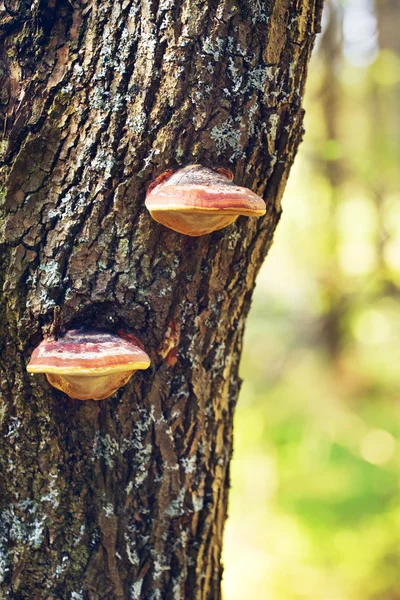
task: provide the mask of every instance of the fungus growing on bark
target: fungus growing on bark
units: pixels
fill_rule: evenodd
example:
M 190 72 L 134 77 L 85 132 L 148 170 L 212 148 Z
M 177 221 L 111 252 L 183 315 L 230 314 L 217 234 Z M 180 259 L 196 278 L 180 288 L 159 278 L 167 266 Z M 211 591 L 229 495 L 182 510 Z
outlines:
M 161 175 L 149 186 L 145 203 L 151 215 L 156 221 L 177 232 L 191 236 L 201 236 L 223 228 L 233 223 L 239 215 L 258 217 L 264 215 L 266 211 L 266 205 L 262 198 L 249 189 L 235 185 L 232 180 L 233 176 L 229 170 L 225 169 L 214 170 L 200 165 L 190 165 L 175 172 L 168 171 Z
M 122 386 L 126 384 L 136 370 L 149 368 L 150 359 L 144 350 L 140 341 L 132 335 L 121 331 L 117 334 L 89 329 L 75 329 L 69 331 L 62 337 L 56 340 L 51 338 L 44 339 L 33 352 L 26 370 L 30 373 L 45 373 L 50 384 L 73 398 L 81 400 L 101 400 L 107 398 Z

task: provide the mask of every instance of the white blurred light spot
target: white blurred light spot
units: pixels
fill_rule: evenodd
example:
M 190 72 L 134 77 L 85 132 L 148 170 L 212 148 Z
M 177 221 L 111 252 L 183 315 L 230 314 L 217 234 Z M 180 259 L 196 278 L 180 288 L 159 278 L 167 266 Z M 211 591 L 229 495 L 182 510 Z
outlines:
M 229 520 L 228 522 L 225 534 L 224 547 L 224 561 L 226 565 L 224 572 L 223 587 L 224 597 L 230 600 L 242 600 L 245 598 L 256 598 L 261 590 L 269 597 L 272 590 L 268 589 L 271 584 L 271 556 L 261 547 L 250 544 L 244 537 L 244 532 L 239 529 L 234 529 Z
M 343 272 L 349 275 L 364 275 L 374 269 L 376 261 L 376 255 L 374 245 L 365 241 L 357 240 L 344 242 L 339 249 L 339 259 L 341 268 Z
M 374 429 L 367 433 L 362 440 L 360 449 L 361 455 L 365 460 L 375 465 L 383 465 L 392 459 L 396 450 L 396 442 L 393 436 L 387 431 L 378 429 Z
M 337 211 L 337 216 L 340 233 L 350 240 L 356 238 L 364 241 L 368 238 L 372 238 L 376 231 L 377 213 L 375 204 L 368 196 L 360 196 L 350 198 L 339 204 Z M 357 223 L 357 227 L 354 227 L 355 223 Z
M 357 66 L 367 66 L 373 62 L 377 56 L 378 52 L 377 22 L 373 0 L 350 0 L 344 4 L 343 21 L 344 53 L 349 62 Z
M 354 334 L 359 342 L 369 345 L 375 345 L 384 343 L 388 340 L 390 333 L 390 325 L 386 316 L 379 311 L 370 309 L 362 313 L 356 318 L 353 326 Z
M 387 243 L 384 249 L 384 254 L 385 260 L 390 267 L 394 270 L 400 270 L 400 238 L 397 238 Z

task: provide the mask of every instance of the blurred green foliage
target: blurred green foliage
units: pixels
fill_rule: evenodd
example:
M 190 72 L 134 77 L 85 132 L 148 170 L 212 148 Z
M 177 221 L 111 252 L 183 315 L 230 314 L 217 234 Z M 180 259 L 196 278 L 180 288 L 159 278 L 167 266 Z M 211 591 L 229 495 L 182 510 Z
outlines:
M 224 600 L 400 600 L 400 367 L 400 49 L 383 36 L 400 14 L 389 15 L 388 3 L 377 3 L 374 14 L 379 35 L 374 56 L 358 65 L 343 57 L 343 9 L 331 2 L 325 21 L 324 31 L 310 68 L 306 100 L 305 140 L 296 160 L 283 201 L 284 212 L 272 249 L 260 273 L 247 327 L 241 372 L 244 382 L 235 419 L 235 443 L 229 513 L 224 546 Z

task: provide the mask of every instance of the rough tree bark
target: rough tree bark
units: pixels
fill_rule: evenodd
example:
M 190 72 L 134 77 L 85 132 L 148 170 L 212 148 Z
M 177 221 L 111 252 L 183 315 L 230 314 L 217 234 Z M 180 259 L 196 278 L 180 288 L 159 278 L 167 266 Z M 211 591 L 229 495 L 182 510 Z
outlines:
M 1 66 L 1 166 L 0 409 L 1 512 L 0 529 L 0 598 L 39 600 L 152 599 L 220 599 L 220 557 L 229 483 L 233 413 L 240 385 L 238 370 L 244 324 L 258 270 L 267 252 L 280 214 L 280 198 L 303 131 L 301 102 L 309 58 L 320 19 L 320 0 L 159 0 L 33 0 L 6 0 L 0 3 Z M 49 386 L 43 376 L 28 377 L 25 366 L 32 350 L 51 325 L 55 306 L 60 306 L 64 328 L 85 323 L 114 330 L 120 325 L 139 336 L 152 359 L 152 369 L 139 373 L 112 398 L 99 402 L 75 402 Z M 236 182 L 256 190 L 267 202 L 267 216 L 261 220 L 241 218 L 229 228 L 201 238 L 186 238 L 153 222 L 144 207 L 145 186 L 165 169 L 194 162 L 232 168 Z M 178 361 L 166 360 L 175 345 Z

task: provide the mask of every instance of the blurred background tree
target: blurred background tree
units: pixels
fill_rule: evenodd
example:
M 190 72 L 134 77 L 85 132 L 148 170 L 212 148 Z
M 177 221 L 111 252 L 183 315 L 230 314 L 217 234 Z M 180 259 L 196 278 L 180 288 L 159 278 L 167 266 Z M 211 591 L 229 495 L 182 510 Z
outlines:
M 248 327 L 241 371 L 244 382 L 236 416 L 236 432 L 229 520 L 225 534 L 225 600 L 400 600 L 400 494 L 399 483 L 400 461 L 400 169 L 400 10 L 398 0 L 348 0 L 342 3 L 331 0 L 326 3 L 323 30 L 311 64 L 306 102 L 306 135 L 285 193 L 283 216 L 273 247 L 259 278 Z

